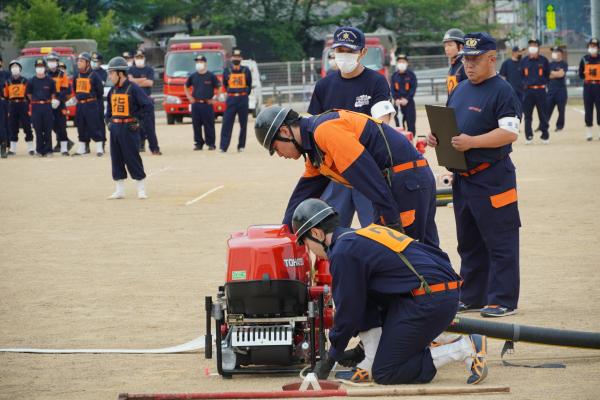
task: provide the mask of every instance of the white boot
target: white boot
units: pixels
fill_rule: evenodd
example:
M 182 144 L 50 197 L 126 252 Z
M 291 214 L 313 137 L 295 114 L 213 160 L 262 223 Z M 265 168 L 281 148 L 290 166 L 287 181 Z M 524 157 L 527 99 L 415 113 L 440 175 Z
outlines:
M 592 131 L 592 127 L 586 127 L 586 140 L 588 141 L 592 141 L 593 137 Z
M 460 340 L 447 344 L 431 348 L 430 350 L 433 360 L 434 366 L 438 369 L 451 362 L 458 361 L 464 361 L 470 369 L 472 363 L 472 359 L 475 355 L 475 351 L 471 342 L 467 336 L 463 336 Z
M 124 180 L 117 180 L 116 183 L 116 189 L 114 193 L 110 196 L 109 195 L 108 199 L 121 199 L 125 197 L 125 189 Z
M 78 148 L 75 154 L 78 155 L 84 155 L 86 152 L 86 143 L 84 142 L 78 142 Z
M 17 142 L 15 141 L 11 141 L 10 144 L 10 153 L 14 154 L 12 155 L 16 154 L 17 150 Z
M 104 152 L 103 147 L 103 142 L 96 142 L 96 152 L 98 157 L 99 157 L 103 156 Z
M 372 376 L 372 367 L 376 353 L 378 348 L 382 333 L 382 327 L 378 327 L 365 331 L 359 332 L 359 336 L 364 347 L 365 358 L 356 367 L 368 371 L 369 375 Z
M 29 141 L 27 142 L 26 142 L 29 155 L 32 155 L 32 157 L 35 153 L 35 148 L 34 143 L 33 141 Z
M 60 146 L 60 151 L 62 155 L 69 155 L 68 150 L 68 141 L 61 141 Z
M 142 180 L 138 180 L 137 183 L 138 199 L 146 199 L 148 198 L 146 194 L 145 187 L 145 181 L 143 178 Z

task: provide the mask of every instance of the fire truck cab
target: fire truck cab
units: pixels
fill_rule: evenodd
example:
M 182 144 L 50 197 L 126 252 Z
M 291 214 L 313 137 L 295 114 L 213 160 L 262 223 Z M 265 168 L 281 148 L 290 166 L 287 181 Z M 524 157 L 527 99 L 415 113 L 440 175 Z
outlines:
M 189 103 L 184 90 L 185 83 L 189 75 L 195 72 L 195 56 L 204 55 L 207 60 L 208 70 L 215 74 L 222 83 L 223 72 L 232 50 L 236 43 L 234 35 L 220 36 L 190 37 L 173 38 L 169 41 L 167 52 L 165 56 L 164 89 L 164 107 L 169 125 L 182 121 L 183 117 L 190 117 Z M 226 107 L 225 102 L 220 99 L 212 104 L 216 116 L 223 114 Z M 218 93 L 225 93 L 222 85 Z

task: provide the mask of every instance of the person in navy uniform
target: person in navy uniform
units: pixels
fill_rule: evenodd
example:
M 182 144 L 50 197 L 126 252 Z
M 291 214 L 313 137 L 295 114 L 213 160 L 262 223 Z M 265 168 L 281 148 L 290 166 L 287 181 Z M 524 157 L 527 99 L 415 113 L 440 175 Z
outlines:
M 103 87 L 106 86 L 107 79 L 107 72 L 102 66 L 103 58 L 102 54 L 94 51 L 91 55 L 91 66 L 92 70 L 99 76 L 102 81 Z M 102 101 L 98 104 L 100 104 L 99 110 L 103 137 L 105 144 L 106 140 L 106 129 L 104 121 L 105 110 L 104 101 L 104 96 Z
M 553 113 L 554 108 L 556 107 L 558 111 L 558 119 L 557 117 L 555 132 L 561 131 L 564 127 L 565 123 L 565 110 L 568 97 L 566 83 L 566 74 L 568 70 L 568 65 L 563 59 L 563 49 L 559 47 L 553 47 L 551 55 L 552 60 L 549 64 L 549 78 L 547 100 L 547 105 L 548 121 L 549 121 Z
M 134 59 L 133 54 L 128 51 L 126 51 L 122 53 L 122 56 L 126 61 L 129 67 L 133 67 L 134 63 Z
M 332 49 L 338 69 L 336 73 L 332 73 L 317 82 L 308 109 L 308 113 L 316 115 L 332 109 L 341 109 L 359 112 L 369 115 L 389 123 L 391 118 L 396 113 L 391 101 L 391 93 L 389 85 L 384 76 L 364 66 L 360 62 L 368 51 L 365 47 L 365 37 L 363 32 L 357 28 L 345 26 L 334 31 Z M 350 227 L 356 211 L 361 225 L 365 226 L 373 222 L 373 208 L 370 201 L 359 191 L 347 188 L 337 182 L 331 182 L 323 194 L 323 199 L 333 205 L 340 212 L 342 226 Z
M 496 74 L 496 40 L 486 33 L 472 33 L 465 35 L 464 62 L 468 80 L 458 86 L 449 98 L 447 106 L 454 109 L 460 135 L 453 137 L 451 143 L 455 149 L 464 153 L 467 163 L 467 171 L 454 170 L 452 189 L 457 232 L 458 252 L 461 258 L 460 276 L 465 280 L 461 290 L 459 311 L 479 311 L 483 317 L 500 317 L 516 313 L 519 296 L 519 229 L 521 224 L 518 209 L 515 168 L 509 155 L 512 150 L 511 144 L 518 139 L 519 127 L 519 103 L 510 84 Z M 434 132 L 428 135 L 428 145 L 437 146 L 437 139 Z
M 405 129 L 416 135 L 416 109 L 414 99 L 417 87 L 417 78 L 413 71 L 408 68 L 408 57 L 404 54 L 400 54 L 396 60 L 396 72 L 392 73 L 391 83 L 392 96 L 395 104 L 402 114 L 402 124 Z
M 593 117 L 594 105 L 596 109 L 596 117 L 597 125 L 600 126 L 600 55 L 598 54 L 599 42 L 598 38 L 592 38 L 588 43 L 588 54 L 582 57 L 579 65 L 578 72 L 579 77 L 584 80 L 583 88 L 584 110 L 584 117 L 586 128 L 586 140 L 590 142 L 593 138 L 592 130 L 593 126 Z M 600 129 L 597 136 L 600 140 Z
M 444 51 L 449 63 L 449 70 L 446 79 L 448 95 L 450 95 L 460 82 L 467 79 L 462 62 L 462 54 L 460 53 L 464 45 L 464 33 L 462 30 L 455 28 L 451 28 L 444 34 L 443 41 Z
M 4 85 L 4 97 L 8 102 L 8 127 L 10 138 L 10 148 L 7 154 L 9 156 L 16 155 L 17 148 L 18 134 L 21 127 L 25 133 L 25 139 L 27 146 L 28 154 L 32 156 L 35 155 L 35 149 L 33 141 L 33 133 L 31 127 L 31 121 L 29 113 L 29 103 L 26 95 L 27 79 L 21 75 L 22 66 L 18 60 L 12 60 L 9 64 L 10 76 L 6 81 Z
M 340 227 L 338 214 L 331 206 L 319 199 L 307 199 L 298 205 L 293 214 L 292 224 L 299 244 L 306 244 L 314 255 L 329 260 L 332 279 L 332 293 L 336 308 L 334 324 L 329 333 L 330 347 L 326 357 L 317 363 L 314 370 L 319 379 L 327 379 L 335 362 L 340 360 L 349 341 L 360 328 L 362 320 L 373 315 L 383 321 L 371 343 L 365 343 L 365 356 L 373 350 L 374 359 L 369 369 L 360 368 L 336 373 L 336 378 L 356 382 L 374 381 L 379 384 L 431 383 L 439 368 L 453 361 L 466 362 L 470 368 L 469 384 L 477 384 L 487 377 L 486 352 L 487 337 L 478 335 L 464 336 L 455 342 L 435 347 L 429 346 L 451 323 L 456 314 L 459 295 L 460 278 L 453 270 L 447 254 L 436 247 L 431 247 L 394 230 L 375 224 L 356 230 Z
M 128 68 L 127 61 L 122 57 L 115 57 L 108 63 L 108 75 L 113 85 L 108 94 L 107 101 L 106 121 L 110 132 L 110 150 L 113 179 L 116 183 L 116 190 L 108 199 L 120 199 L 125 197 L 124 181 L 127 177 L 127 172 L 137 183 L 137 194 L 139 199 L 146 199 L 145 180 L 146 176 L 139 151 L 140 137 L 138 131 L 140 127 L 139 121 L 143 120 L 148 114 L 152 114 L 154 109 L 152 101 L 138 85 L 128 79 Z
M 74 155 L 81 155 L 89 153 L 89 144 L 90 140 L 94 141 L 96 145 L 96 153 L 99 158 L 104 155 L 103 144 L 104 140 L 99 112 L 100 104 L 103 100 L 103 86 L 101 78 L 91 68 L 91 54 L 84 52 L 77 57 L 77 65 L 78 71 L 75 75 L 73 81 L 76 103 L 76 121 L 79 140 L 78 149 Z
M 523 109 L 525 126 L 526 144 L 531 144 L 533 140 L 532 122 L 534 106 L 537 110 L 539 121 L 539 127 L 542 133 L 541 140 L 543 144 L 549 144 L 548 118 L 547 105 L 547 94 L 546 89 L 550 72 L 548 59 L 539 53 L 539 41 L 531 38 L 528 42 L 528 55 L 521 60 L 521 72 L 525 90 L 523 102 Z
M 8 120 L 7 102 L 4 93 L 3 89 L 6 81 L 10 78 L 10 73 L 2 69 L 3 65 L 3 59 L 0 53 L 0 158 L 7 158 L 8 152 L 9 141 Z
M 59 58 L 57 54 L 52 52 L 46 56 L 47 72 L 48 76 L 54 80 L 55 84 L 55 97 L 59 103 L 58 107 L 53 107 L 53 130 L 56 136 L 56 145 L 52 151 L 59 152 L 64 156 L 69 156 L 69 149 L 74 143 L 68 140 L 67 131 L 66 108 L 65 104 L 70 94 L 70 86 L 67 74 L 60 70 L 58 66 Z
M 225 152 L 229 149 L 234 121 L 237 114 L 240 126 L 240 130 L 237 150 L 240 152 L 244 151 L 246 140 L 247 124 L 249 105 L 248 95 L 252 92 L 252 80 L 251 71 L 246 67 L 241 65 L 242 59 L 242 53 L 240 49 L 234 49 L 231 59 L 231 67 L 225 69 L 223 76 L 223 83 L 227 92 L 226 109 L 223 118 L 220 143 L 220 152 Z
M 144 51 L 140 49 L 135 53 L 133 66 L 131 66 L 128 72 L 128 76 L 129 80 L 137 84 L 146 94 L 154 105 L 151 95 L 152 88 L 154 84 L 154 69 L 146 64 L 146 59 Z M 162 155 L 158 142 L 155 125 L 155 113 L 153 109 L 152 113 L 145 116 L 145 120 L 140 121 L 141 125 L 140 133 L 141 137 L 140 147 L 139 151 L 144 152 L 145 150 L 145 141 L 148 140 L 150 150 L 152 155 Z
M 322 196 L 330 180 L 358 189 L 373 205 L 374 210 L 370 220 L 393 227 L 428 245 L 440 246 L 435 219 L 435 179 L 427 162 L 409 141 L 390 126 L 381 121 L 360 113 L 344 110 L 335 110 L 303 119 L 294 110 L 277 106 L 270 106 L 261 111 L 256 120 L 255 131 L 259 143 L 272 154 L 277 153 L 280 157 L 296 159 L 306 156 L 305 171 L 290 197 L 283 221 L 290 226 L 293 209 L 306 198 Z
M 511 54 L 511 58 L 504 61 L 501 66 L 499 73 L 501 77 L 508 81 L 515 92 L 519 101 L 519 105 L 522 109 L 522 102 L 524 93 L 523 82 L 520 64 L 521 58 L 520 50 L 518 46 L 513 46 Z
M 29 80 L 26 91 L 27 96 L 31 105 L 32 120 L 36 135 L 36 151 L 39 156 L 44 157 L 52 155 L 52 141 L 51 137 L 54 120 L 53 109 L 57 109 L 60 103 L 56 96 L 56 85 L 54 80 L 46 74 L 46 61 L 42 58 L 35 60 L 35 75 Z
M 210 151 L 215 150 L 215 119 L 213 107 L 213 102 L 217 89 L 221 86 L 219 80 L 212 72 L 208 71 L 206 57 L 200 54 L 195 57 L 195 66 L 196 72 L 191 74 L 188 78 L 184 87 L 186 95 L 190 103 L 194 136 L 194 150 L 202 150 L 205 143 Z M 204 127 L 205 139 L 202 138 L 202 130 Z M 188 89 L 191 88 L 191 93 Z

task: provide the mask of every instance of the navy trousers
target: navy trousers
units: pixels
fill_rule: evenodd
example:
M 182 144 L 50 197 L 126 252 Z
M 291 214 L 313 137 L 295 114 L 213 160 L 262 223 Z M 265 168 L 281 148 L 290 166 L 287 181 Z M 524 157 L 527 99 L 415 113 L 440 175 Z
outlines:
M 44 155 L 52 152 L 52 141 L 51 137 L 54 120 L 52 109 L 50 104 L 32 104 L 32 119 L 33 125 L 36 135 L 36 152 L 39 154 Z
M 457 312 L 459 294 L 457 289 L 445 292 L 440 292 L 429 295 L 416 296 L 404 295 L 387 296 L 387 301 L 380 303 L 383 316 L 382 334 L 372 369 L 372 374 L 376 383 L 389 385 L 396 384 L 429 383 L 435 376 L 437 371 L 434 365 L 429 346 L 432 341 L 449 326 Z
M 192 120 L 194 136 L 194 144 L 202 148 L 205 143 L 210 148 L 215 148 L 215 119 L 212 104 L 197 102 L 192 104 Z M 203 139 L 202 132 L 204 127 L 204 137 Z
M 8 121 L 8 113 L 7 109 L 8 107 L 7 102 L 4 98 L 0 98 L 0 143 L 8 144 L 9 140 Z
M 66 115 L 64 114 L 64 110 L 63 106 L 53 110 L 53 115 L 54 119 L 53 126 L 53 130 L 55 133 L 57 142 L 59 143 L 63 141 L 68 141 L 67 134 L 66 121 Z
M 142 120 L 140 126 L 140 134 L 142 142 L 146 140 L 148 141 L 150 150 L 153 152 L 160 151 L 160 149 L 156 133 L 155 122 L 155 110 L 153 104 L 152 111 L 146 114 Z
M 247 123 L 249 106 L 248 96 L 230 96 L 227 97 L 225 114 L 224 112 L 223 119 L 221 132 L 220 149 L 224 151 L 227 151 L 230 144 L 234 121 L 237 114 L 240 126 L 240 131 L 238 145 L 238 149 L 242 149 L 245 148 Z
M 483 306 L 488 305 L 500 305 L 515 309 L 518 305 L 520 281 L 519 270 L 519 227 L 521 226 L 517 200 L 515 168 L 510 158 L 506 157 L 484 170 L 466 178 L 455 173 L 452 189 L 457 232 L 458 252 L 461 258 L 460 274 L 464 281 L 461 290 L 461 301 L 469 305 Z
M 596 121 L 597 125 L 600 125 L 600 84 L 584 84 L 583 90 L 584 108 L 584 117 L 586 126 L 589 127 L 593 126 L 593 114 L 594 106 L 596 109 Z
M 537 110 L 540 123 L 539 126 L 542 132 L 541 139 L 549 139 L 548 125 L 547 102 L 547 94 L 545 89 L 527 89 L 525 92 L 523 102 L 523 111 L 525 119 L 525 134 L 527 139 L 532 139 L 533 137 L 532 123 L 534 106 Z
M 98 100 L 85 103 L 77 103 L 76 108 L 76 120 L 79 142 L 89 143 L 90 139 L 96 142 L 102 142 L 103 140 L 101 122 L 99 118 L 99 109 Z
M 100 121 L 100 129 L 103 140 L 104 141 L 106 141 L 106 133 L 105 116 L 105 112 L 104 101 L 101 101 L 98 108 Z M 63 139 L 66 140 L 68 139 Z
M 558 111 L 558 118 L 556 124 L 556 129 L 563 129 L 565 124 L 565 110 L 567 102 L 567 91 L 565 87 L 563 91 L 563 89 L 551 92 L 548 93 L 547 102 L 548 117 L 548 121 L 549 121 L 553 113 L 554 108 L 556 107 Z
M 17 142 L 19 129 L 23 129 L 25 133 L 25 141 L 28 142 L 33 141 L 33 135 L 31 125 L 31 120 L 29 114 L 29 103 L 25 102 L 9 102 L 8 107 L 8 125 L 10 136 L 10 141 Z
M 131 131 L 127 123 L 110 123 L 110 150 L 113 180 L 122 180 L 127 178 L 127 170 L 132 178 L 136 180 L 140 180 L 146 177 L 141 157 L 139 153 L 140 141 L 140 136 L 139 131 Z
M 416 136 L 416 108 L 415 103 L 413 99 L 409 99 L 406 106 L 401 106 L 400 109 L 402 113 L 403 117 L 403 125 L 405 129 L 413 133 L 414 136 Z

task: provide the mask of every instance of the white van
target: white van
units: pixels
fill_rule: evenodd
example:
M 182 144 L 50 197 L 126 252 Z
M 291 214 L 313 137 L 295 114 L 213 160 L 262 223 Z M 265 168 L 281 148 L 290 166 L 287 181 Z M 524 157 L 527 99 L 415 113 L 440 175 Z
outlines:
M 252 90 L 249 96 L 249 113 L 250 111 L 255 118 L 261 110 L 263 103 L 262 86 L 261 77 L 258 69 L 257 64 L 254 60 L 246 59 L 242 61 L 242 65 L 250 69 L 252 78 Z

